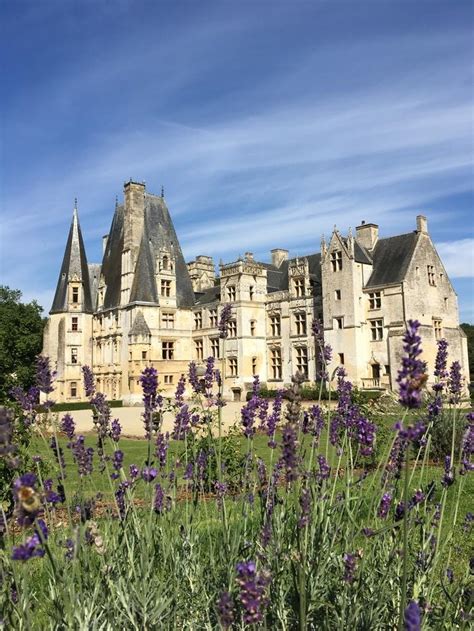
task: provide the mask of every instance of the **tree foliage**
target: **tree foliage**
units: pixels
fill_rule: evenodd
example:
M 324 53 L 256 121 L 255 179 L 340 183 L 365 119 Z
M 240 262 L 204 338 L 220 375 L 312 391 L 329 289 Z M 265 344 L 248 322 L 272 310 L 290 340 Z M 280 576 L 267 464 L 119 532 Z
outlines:
M 469 360 L 469 369 L 472 381 L 474 378 L 474 325 L 466 323 L 462 323 L 461 326 L 467 337 L 468 350 Z
M 43 309 L 36 301 L 25 303 L 21 302 L 22 295 L 21 291 L 12 289 L 7 286 L 0 286 L 0 401 L 4 401 L 9 398 L 9 391 L 12 386 L 19 385 L 26 389 L 33 384 L 35 372 L 35 363 L 34 358 L 41 352 L 42 344 L 42 338 L 45 321 L 41 316 Z

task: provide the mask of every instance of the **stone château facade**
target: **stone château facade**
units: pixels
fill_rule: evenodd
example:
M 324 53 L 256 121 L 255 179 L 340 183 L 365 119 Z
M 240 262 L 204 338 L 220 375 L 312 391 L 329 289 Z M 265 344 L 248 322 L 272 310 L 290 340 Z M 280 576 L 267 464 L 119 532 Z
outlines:
M 287 250 L 278 248 L 271 251 L 271 262 L 258 262 L 251 253 L 233 263 L 220 264 L 218 277 L 212 257 L 200 256 L 186 265 L 164 197 L 148 193 L 143 183 L 131 181 L 124 184 L 124 204 L 117 204 L 109 234 L 103 238 L 103 263 L 88 264 L 76 207 L 74 212 L 58 283 L 44 338 L 44 351 L 57 366 L 57 401 L 76 401 L 84 398 L 80 366 L 92 365 L 99 389 L 110 398 L 132 403 L 140 401 L 139 375 L 147 364 L 158 368 L 161 387 L 170 394 L 192 359 L 199 365 L 212 355 L 225 375 L 225 395 L 238 400 L 250 387 L 255 374 L 270 387 L 282 387 L 298 369 L 307 375 L 308 381 L 315 381 L 318 368 L 311 322 L 316 316 L 324 321 L 325 340 L 334 348 L 330 372 L 343 363 L 351 380 L 361 388 L 394 388 L 402 350 L 402 337 L 407 319 L 420 320 L 424 354 L 432 377 L 437 338 L 446 338 L 450 345 L 450 358 L 459 360 L 468 379 L 467 339 L 459 326 L 457 297 L 429 235 L 426 218 L 418 215 L 414 232 L 380 239 L 378 225 L 364 222 L 345 237 L 335 228 L 328 242 L 322 239 L 320 253 L 289 259 Z M 233 316 L 225 344 L 219 339 L 217 326 L 222 304 L 232 302 Z

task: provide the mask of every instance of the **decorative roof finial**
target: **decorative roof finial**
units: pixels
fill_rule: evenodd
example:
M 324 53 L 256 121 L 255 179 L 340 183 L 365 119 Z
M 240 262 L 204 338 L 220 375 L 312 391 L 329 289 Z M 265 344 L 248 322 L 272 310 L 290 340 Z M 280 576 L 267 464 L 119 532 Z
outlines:
M 161 189 L 161 198 L 164 198 L 164 187 L 162 184 Z
M 77 197 L 75 197 L 74 202 L 74 210 L 78 211 L 77 210 Z
M 115 206 L 117 209 L 118 203 L 118 195 L 116 195 L 115 202 Z

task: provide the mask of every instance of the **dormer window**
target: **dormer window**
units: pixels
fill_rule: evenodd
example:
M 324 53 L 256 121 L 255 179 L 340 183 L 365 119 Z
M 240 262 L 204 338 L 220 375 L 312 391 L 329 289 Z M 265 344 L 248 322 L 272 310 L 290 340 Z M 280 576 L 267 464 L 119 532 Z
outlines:
M 170 297 L 171 293 L 171 281 L 169 280 L 161 280 L 161 296 L 166 297 Z
M 162 270 L 168 270 L 169 268 L 169 260 L 168 256 L 164 255 L 162 259 Z
M 332 271 L 338 271 L 342 270 L 342 251 L 333 251 L 331 254 L 331 259 Z
M 79 303 L 79 288 L 77 287 L 73 287 L 72 290 L 72 303 L 76 304 Z

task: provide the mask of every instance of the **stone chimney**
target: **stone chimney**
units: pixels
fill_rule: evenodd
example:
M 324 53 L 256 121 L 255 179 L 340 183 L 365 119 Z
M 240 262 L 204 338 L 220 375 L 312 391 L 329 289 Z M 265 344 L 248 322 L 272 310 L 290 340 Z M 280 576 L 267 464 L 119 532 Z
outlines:
M 271 259 L 272 263 L 275 267 L 279 268 L 284 261 L 288 260 L 288 256 L 289 254 L 288 250 L 279 248 L 276 248 L 271 250 Z
M 145 194 L 145 183 L 139 183 L 131 180 L 124 184 L 124 199 L 125 203 L 124 212 L 124 251 L 130 250 L 132 254 L 132 260 L 136 262 L 136 258 L 142 237 L 144 220 Z
M 418 215 L 416 218 L 417 232 L 421 233 L 428 234 L 428 224 L 427 219 L 426 217 L 422 215 Z
M 356 227 L 356 239 L 360 245 L 370 251 L 374 249 L 378 239 L 379 225 L 372 223 L 366 223 L 363 220 L 360 225 Z

